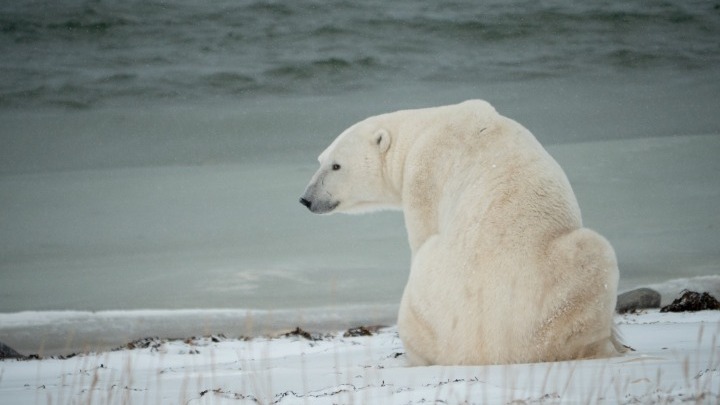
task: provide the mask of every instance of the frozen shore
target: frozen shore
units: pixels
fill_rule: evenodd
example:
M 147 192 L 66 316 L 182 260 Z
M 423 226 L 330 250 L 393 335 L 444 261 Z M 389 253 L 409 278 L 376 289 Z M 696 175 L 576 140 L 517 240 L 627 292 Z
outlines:
M 398 308 L 397 304 L 329 306 L 279 310 L 213 309 L 98 311 L 27 311 L 11 313 L 0 313 L 0 341 L 24 355 L 63 356 L 75 353 L 108 350 L 138 339 L 154 336 L 166 339 L 182 339 L 190 336 L 223 335 L 231 337 L 258 337 L 271 335 L 296 327 L 319 333 L 345 329 L 361 325 L 395 325 Z M 710 293 L 713 297 L 720 297 L 720 274 L 699 277 L 674 279 L 646 286 L 658 292 L 663 306 L 668 304 L 685 290 Z
M 34 403 L 133 404 L 183 404 L 258 403 L 265 404 L 400 403 L 404 404 L 433 403 L 668 403 L 688 401 L 695 403 L 717 403 L 720 399 L 720 311 L 704 311 L 692 313 L 662 313 L 653 310 L 618 316 L 617 321 L 626 344 L 634 349 L 620 357 L 552 363 L 461 367 L 407 367 L 402 345 L 395 328 L 385 328 L 371 336 L 344 336 L 342 332 L 309 338 L 301 332 L 271 338 L 240 340 L 216 336 L 178 340 L 146 339 L 127 346 L 122 350 L 32 361 L 3 360 L 0 364 L 0 404 Z
M 393 211 L 362 216 L 314 217 L 296 202 L 315 168 L 314 157 L 320 145 L 303 155 L 302 163 L 277 156 L 265 164 L 201 164 L 194 166 L 141 167 L 0 175 L 0 270 L 4 276 L 0 288 L 0 312 L 72 310 L 97 312 L 118 310 L 247 308 L 269 310 L 337 306 L 397 304 L 408 274 L 410 256 L 402 215 Z M 717 203 L 720 196 L 719 135 L 707 135 L 641 138 L 549 145 L 548 149 L 567 172 L 581 206 L 585 225 L 603 234 L 615 247 L 620 267 L 620 290 L 625 290 L 675 279 L 720 273 L 720 218 Z

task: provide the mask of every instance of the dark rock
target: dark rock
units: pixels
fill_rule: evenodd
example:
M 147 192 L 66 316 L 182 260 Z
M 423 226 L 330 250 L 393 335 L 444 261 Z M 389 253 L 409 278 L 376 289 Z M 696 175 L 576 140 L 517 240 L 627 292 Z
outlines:
M 322 339 L 320 338 L 322 337 L 312 335 L 312 334 L 304 330 L 299 327 L 296 327 L 296 329 L 292 331 L 279 335 L 282 337 L 301 337 L 308 340 L 315 341 Z
M 150 348 L 156 352 L 166 341 L 163 340 L 157 337 L 147 337 L 132 341 L 124 345 L 111 350 L 116 351 L 129 349 L 130 350 Z
M 383 326 L 361 326 L 354 328 L 349 329 L 342 335 L 345 337 L 353 337 L 366 336 L 370 336 L 376 333 Z
M 649 288 L 637 288 L 639 289 L 632 290 L 619 295 L 617 299 L 616 312 L 621 313 L 631 312 L 642 309 L 655 308 L 660 308 L 661 296 L 659 292 Z
M 23 359 L 26 357 L 13 349 L 1 342 L 0 343 L 0 359 Z
M 706 292 L 700 293 L 691 291 L 683 290 L 680 297 L 676 299 L 670 304 L 660 309 L 660 312 L 690 312 L 706 310 L 720 310 L 720 302 L 708 293 Z

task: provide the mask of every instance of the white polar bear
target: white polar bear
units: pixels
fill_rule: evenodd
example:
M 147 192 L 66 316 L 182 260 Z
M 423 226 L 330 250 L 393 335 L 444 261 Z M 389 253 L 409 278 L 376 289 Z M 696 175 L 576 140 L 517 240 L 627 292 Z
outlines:
M 455 105 L 402 111 L 371 117 L 348 128 L 318 157 L 321 166 L 312 179 L 300 201 L 314 213 L 361 212 L 388 208 L 403 209 L 413 262 L 399 310 L 398 327 L 409 361 L 415 365 L 442 364 L 446 365 L 536 362 L 616 355 L 622 348 L 614 333 L 613 317 L 619 274 L 613 249 L 603 237 L 582 226 L 579 206 L 564 172 L 527 129 L 514 121 L 498 114 L 488 102 L 474 100 Z

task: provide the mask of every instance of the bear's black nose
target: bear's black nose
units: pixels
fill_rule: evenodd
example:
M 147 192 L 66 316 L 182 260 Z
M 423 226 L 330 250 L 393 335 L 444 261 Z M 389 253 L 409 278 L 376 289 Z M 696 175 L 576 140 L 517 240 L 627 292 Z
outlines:
M 312 203 L 308 200 L 302 197 L 301 197 L 299 201 L 302 205 L 306 206 L 308 209 L 310 208 Z

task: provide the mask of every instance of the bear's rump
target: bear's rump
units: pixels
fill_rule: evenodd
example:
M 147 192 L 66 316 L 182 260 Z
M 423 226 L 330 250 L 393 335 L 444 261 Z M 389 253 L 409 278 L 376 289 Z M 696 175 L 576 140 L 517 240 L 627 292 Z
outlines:
M 468 246 L 444 235 L 434 235 L 416 252 L 402 305 L 409 305 L 417 320 L 413 334 L 422 336 L 431 353 L 438 352 L 430 362 L 455 364 L 536 361 L 574 357 L 583 351 L 585 347 L 608 337 L 614 302 L 610 296 L 617 282 L 617 271 L 612 250 L 604 240 L 592 231 L 580 229 L 562 236 L 549 246 L 548 257 L 540 257 L 527 251 L 501 255 L 491 255 L 479 249 L 468 255 Z
M 407 336 L 423 336 L 413 340 L 417 346 L 423 340 L 431 352 L 437 352 L 437 358 L 428 360 L 441 364 L 496 363 L 523 356 L 514 352 L 519 347 L 528 347 L 532 332 L 537 329 L 537 314 L 532 309 L 537 307 L 539 293 L 536 269 L 532 269 L 528 261 L 508 257 L 483 260 L 482 254 L 462 256 L 463 249 L 449 239 L 436 234 L 418 250 L 413 260 L 411 272 L 401 306 L 407 306 L 406 311 L 413 314 L 414 325 L 405 327 Z

